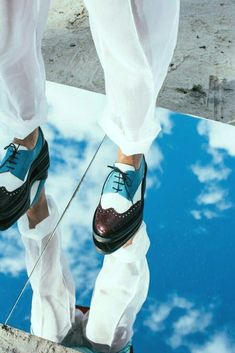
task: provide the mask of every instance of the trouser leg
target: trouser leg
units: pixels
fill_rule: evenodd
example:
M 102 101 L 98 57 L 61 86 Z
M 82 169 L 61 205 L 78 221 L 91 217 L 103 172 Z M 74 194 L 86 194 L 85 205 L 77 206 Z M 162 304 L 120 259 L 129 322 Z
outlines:
M 61 342 L 68 332 L 74 323 L 75 309 L 75 286 L 70 272 L 62 252 L 61 247 L 60 231 L 58 229 L 49 243 L 47 248 L 40 261 L 36 267 L 30 280 L 33 292 L 31 315 L 31 330 L 33 334 L 56 342 Z M 57 222 L 59 217 L 57 209 L 51 197 L 48 197 L 49 216 L 41 222 L 33 229 L 29 229 L 28 217 L 25 215 L 18 221 L 18 225 L 22 238 L 26 253 L 26 263 L 28 275 L 31 272 Z
M 89 13 L 91 30 L 99 57 L 104 70 L 106 89 L 107 102 L 105 110 L 100 122 L 102 127 L 108 135 L 122 150 L 126 154 L 146 153 L 154 139 L 160 131 L 160 124 L 156 116 L 155 107 L 157 97 L 166 75 L 175 48 L 179 21 L 179 1 L 165 0 L 148 1 L 144 0 L 84 0 Z
M 133 327 L 137 314 L 141 308 L 147 296 L 149 285 L 149 270 L 146 255 L 150 244 L 146 229 L 144 222 L 134 238 L 133 243 L 125 248 L 122 248 L 110 255 L 105 255 L 103 266 L 97 278 L 91 302 L 90 310 L 85 332 L 88 339 L 93 348 L 98 351 L 117 352 L 121 350 L 131 339 L 133 334 Z
M 75 324 L 74 331 L 75 337 L 68 336 L 68 346 L 74 346 L 79 345 L 91 347 L 98 351 L 119 352 L 132 338 L 135 319 L 147 296 L 149 284 L 149 270 L 146 255 L 150 244 L 144 222 L 135 236 L 132 244 L 113 253 L 105 256 L 102 268 L 98 275 L 92 297 L 90 310 L 87 315 L 81 314 L 77 316 L 77 323 L 75 323 L 75 287 L 71 274 L 61 251 L 60 235 L 59 230 L 55 233 L 39 263 L 34 270 L 30 280 L 33 292 L 31 316 L 31 332 L 36 335 L 57 342 L 61 343 Z M 30 274 L 44 247 L 47 242 L 59 216 L 55 205 L 50 197 L 48 199 L 49 216 L 41 222 L 33 229 L 29 229 L 28 220 L 26 214 L 17 222 L 25 248 L 27 272 Z
M 1 130 L 5 130 L 10 137 L 14 136 L 23 139 L 46 119 L 47 111 L 47 104 L 45 94 L 45 72 L 41 49 L 42 38 L 47 19 L 50 0 L 0 0 L 0 20 L 1 24 L 0 39 L 0 118 Z

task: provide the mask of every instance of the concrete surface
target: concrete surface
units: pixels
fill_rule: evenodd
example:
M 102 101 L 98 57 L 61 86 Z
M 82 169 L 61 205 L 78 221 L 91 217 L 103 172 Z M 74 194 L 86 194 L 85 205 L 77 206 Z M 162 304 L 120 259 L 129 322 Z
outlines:
M 212 1 L 200 0 L 181 0 L 181 14 L 178 44 L 175 53 L 168 75 L 158 99 L 157 105 L 173 110 L 226 122 L 235 122 L 235 16 L 235 0 L 216 0 Z M 52 0 L 52 4 L 49 17 L 48 25 L 43 45 L 48 80 L 72 85 L 94 91 L 104 93 L 104 85 L 103 72 L 95 50 L 89 27 L 88 14 L 81 0 Z
M 79 351 L 77 351 L 60 346 L 50 341 L 45 340 L 35 336 L 27 334 L 19 330 L 4 325 L 0 325 L 0 353 L 74 353 Z

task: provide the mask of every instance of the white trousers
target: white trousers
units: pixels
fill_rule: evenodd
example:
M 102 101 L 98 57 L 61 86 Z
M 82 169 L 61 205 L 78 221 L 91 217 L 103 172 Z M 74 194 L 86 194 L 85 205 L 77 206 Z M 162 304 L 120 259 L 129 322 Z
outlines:
M 179 18 L 180 0 L 83 0 L 89 12 L 90 24 L 93 37 L 100 60 L 104 70 L 106 90 L 106 106 L 102 117 L 99 122 L 106 133 L 126 154 L 146 153 L 161 129 L 155 110 L 156 99 L 165 78 L 177 41 Z M 23 138 L 39 125 L 47 119 L 47 107 L 45 93 L 45 74 L 43 61 L 41 53 L 41 44 L 43 32 L 46 22 L 49 4 L 50 0 L 0 0 L 0 21 L 1 25 L 0 36 L 0 115 L 1 130 L 5 127 L 6 133 L 19 138 Z
M 33 274 L 30 280 L 33 292 L 31 319 L 31 331 L 36 335 L 59 343 L 64 339 L 65 345 L 86 347 L 104 352 L 119 352 L 129 341 L 133 334 L 133 325 L 137 314 L 146 299 L 149 285 L 149 270 L 146 256 L 150 243 L 146 230 L 144 222 L 134 238 L 133 243 L 125 248 L 121 248 L 112 254 L 105 256 L 103 265 L 97 277 L 89 311 L 85 316 L 80 310 L 75 310 L 75 285 L 61 250 L 60 231 L 56 232 Z M 18 225 L 26 251 L 26 262 L 28 274 L 30 273 L 59 217 L 56 206 L 51 197 L 48 196 L 49 216 L 33 229 L 29 229 L 28 219 L 25 215 L 18 221 Z M 86 272 L 81 275 L 86 276 Z

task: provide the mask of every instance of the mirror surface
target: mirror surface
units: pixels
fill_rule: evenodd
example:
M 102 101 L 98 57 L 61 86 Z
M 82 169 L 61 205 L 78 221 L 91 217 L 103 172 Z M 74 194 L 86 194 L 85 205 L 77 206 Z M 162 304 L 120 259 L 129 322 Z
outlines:
M 235 193 L 235 127 L 208 120 L 174 113 L 158 108 L 162 127 L 162 131 L 146 157 L 149 168 L 145 206 L 145 220 L 151 245 L 148 256 L 151 277 L 149 295 L 135 323 L 134 351 L 138 353 L 156 352 L 167 353 L 190 353 L 233 352 L 235 348 L 235 291 L 234 284 L 235 264 L 234 260 L 235 246 L 235 219 L 234 215 Z M 49 143 L 51 155 L 51 166 L 46 188 L 47 193 L 53 195 L 61 214 L 103 137 L 103 133 L 95 122 L 101 113 L 105 98 L 101 95 L 48 82 L 48 95 L 50 106 L 49 123 L 43 127 Z M 91 237 L 91 225 L 93 213 L 98 203 L 103 182 L 108 172 L 107 166 L 115 161 L 116 147 L 106 138 L 79 191 L 61 224 L 63 247 L 76 283 L 77 304 L 89 306 L 94 282 L 102 263 L 103 257 L 95 252 Z M 11 229 L 1 233 L 0 242 L 1 253 L 0 258 L 0 322 L 4 322 L 27 278 L 24 260 L 24 253 L 17 227 L 13 225 Z M 30 330 L 31 290 L 28 286 L 9 321 L 9 325 L 28 331 Z

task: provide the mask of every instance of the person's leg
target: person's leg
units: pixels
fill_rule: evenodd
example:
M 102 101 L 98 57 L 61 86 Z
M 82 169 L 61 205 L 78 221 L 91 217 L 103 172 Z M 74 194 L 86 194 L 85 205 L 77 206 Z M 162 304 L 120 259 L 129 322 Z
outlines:
M 5 230 L 15 223 L 30 207 L 38 198 L 47 178 L 50 161 L 47 141 L 45 139 L 41 129 L 39 127 L 37 141 L 33 149 L 29 149 L 23 145 L 12 143 L 5 147 L 6 153 L 1 162 L 0 169 L 0 229 L 1 231 Z
M 45 93 L 45 73 L 41 50 L 41 45 L 43 33 L 47 19 L 50 0 L 2 0 L 0 3 L 0 18 L 1 24 L 0 39 L 0 87 L 1 91 L 0 100 L 0 120 L 1 130 L 5 129 L 10 138 L 17 137 L 15 138 L 24 139 L 37 128 L 40 124 L 46 120 L 47 110 L 47 105 Z
M 111 2 L 107 0 L 85 0 L 85 4 L 89 12 L 90 25 L 95 45 L 104 71 L 105 79 L 107 102 L 105 111 L 100 123 L 107 134 L 118 146 L 124 155 L 142 154 L 147 152 L 153 140 L 158 134 L 160 130 L 160 125 L 155 114 L 156 99 L 165 78 L 176 44 L 179 19 L 179 0 L 157 0 L 153 1 L 143 0 L 115 0 Z
M 131 339 L 133 334 L 133 327 L 137 314 L 140 310 L 147 296 L 149 284 L 149 270 L 146 256 L 150 243 L 146 230 L 145 222 L 143 223 L 134 237 L 132 243 L 128 244 L 112 254 L 105 256 L 103 266 L 97 278 L 92 298 L 88 319 L 86 318 L 83 323 L 87 341 L 87 345 L 98 351 L 102 351 L 117 352 L 124 348 Z
M 62 253 L 61 246 L 60 231 L 58 229 L 49 243 L 40 261 L 36 267 L 30 280 L 33 292 L 31 315 L 31 332 L 35 335 L 57 342 L 61 342 L 71 328 L 74 321 L 75 309 L 75 287 L 68 267 Z M 18 220 L 18 225 L 22 238 L 26 253 L 26 263 L 28 275 L 30 273 L 43 250 L 58 220 L 59 216 L 56 206 L 51 197 L 46 197 L 44 190 L 39 200 L 25 215 Z
M 105 110 L 99 123 L 109 137 L 116 143 L 119 149 L 113 171 L 105 183 L 99 204 L 94 215 L 93 225 L 94 241 L 97 248 L 104 253 L 109 253 L 115 250 L 133 235 L 142 222 L 143 210 L 143 201 L 147 168 L 143 156 L 149 149 L 151 144 L 161 130 L 160 124 L 157 118 L 155 109 L 156 99 L 167 73 L 168 67 L 172 58 L 176 43 L 179 18 L 179 0 L 158 0 L 154 1 L 138 0 L 84 0 L 89 12 L 91 30 L 100 60 L 104 70 L 107 100 Z
M 0 165 L 0 229 L 5 230 L 15 223 L 20 216 L 26 212 L 34 200 L 30 195 L 32 187 L 38 181 L 38 190 L 34 190 L 35 195 L 39 193 L 47 177 L 47 170 L 49 166 L 49 156 L 47 144 L 39 125 L 47 119 L 47 105 L 45 93 L 45 72 L 41 49 L 42 36 L 46 24 L 50 0 L 1 0 L 0 5 L 0 20 L 1 24 L 0 39 L 0 123 L 1 135 L 5 129 L 5 135 L 11 143 L 5 148 L 6 152 Z

